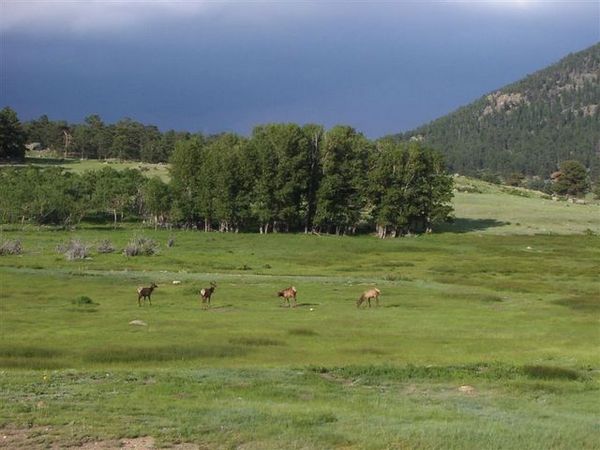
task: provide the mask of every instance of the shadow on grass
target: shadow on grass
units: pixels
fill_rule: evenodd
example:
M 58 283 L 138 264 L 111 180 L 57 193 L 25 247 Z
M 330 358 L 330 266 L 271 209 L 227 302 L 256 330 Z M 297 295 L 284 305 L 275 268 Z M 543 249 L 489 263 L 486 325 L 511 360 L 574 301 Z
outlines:
M 275 339 L 268 337 L 247 337 L 244 336 L 240 337 L 236 337 L 230 338 L 228 342 L 235 345 L 248 346 L 278 346 L 287 345 L 283 341 Z
M 84 361 L 92 363 L 121 363 L 146 362 L 200 359 L 203 358 L 224 358 L 240 356 L 247 354 L 248 350 L 239 346 L 225 345 L 213 345 L 209 347 L 183 346 L 172 345 L 172 346 L 136 347 L 111 347 L 101 348 L 90 351 L 84 355 Z
M 57 158 L 33 157 L 25 157 L 24 164 L 52 165 L 59 165 L 72 164 L 80 160 L 69 159 Z
M 495 219 L 479 219 L 457 218 L 451 223 L 443 223 L 438 226 L 435 231 L 438 233 L 464 233 L 476 231 L 482 231 L 491 228 L 500 227 L 510 225 L 510 222 L 499 221 Z
M 600 297 L 595 293 L 587 293 L 574 296 L 553 301 L 552 303 L 570 308 L 570 309 L 579 311 L 587 313 L 600 313 Z
M 232 311 L 236 310 L 236 309 L 233 304 L 226 304 L 224 305 L 212 306 L 202 309 L 208 311 L 221 312 L 225 312 Z

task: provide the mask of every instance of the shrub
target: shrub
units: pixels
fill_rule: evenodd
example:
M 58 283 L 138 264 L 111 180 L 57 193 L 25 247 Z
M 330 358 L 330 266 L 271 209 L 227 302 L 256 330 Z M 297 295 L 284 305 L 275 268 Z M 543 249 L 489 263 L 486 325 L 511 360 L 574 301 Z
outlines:
M 539 178 L 532 178 L 528 180 L 527 180 L 526 184 L 525 184 L 528 189 L 543 192 L 547 192 L 551 187 L 551 182 L 546 181 Z
M 81 296 L 71 301 L 72 304 L 79 306 L 97 305 L 90 297 L 86 296 Z
M 78 239 L 72 239 L 65 243 L 59 244 L 56 248 L 57 252 L 63 254 L 67 260 L 82 259 L 86 258 L 89 254 L 91 246 Z
M 513 188 L 502 188 L 501 191 L 506 193 L 510 195 L 513 195 L 522 197 L 531 198 L 532 194 L 529 192 Z
M 285 343 L 279 340 L 274 339 L 267 337 L 234 337 L 229 339 L 229 343 L 232 344 L 247 346 L 276 346 L 285 345 Z
M 23 248 L 20 240 L 5 240 L 0 246 L 0 256 L 9 255 L 18 255 L 22 254 Z
M 156 254 L 159 246 L 157 242 L 149 238 L 142 236 L 136 236 L 129 241 L 123 252 L 127 257 L 144 255 L 149 256 Z
M 461 186 L 457 186 L 456 189 L 458 192 L 467 193 L 482 193 L 483 191 L 477 187 L 473 185 L 463 185 Z
M 111 253 L 115 251 L 115 248 L 111 241 L 104 239 L 97 245 L 97 249 L 98 253 Z
M 599 200 L 600 198 L 600 181 L 597 181 L 593 189 L 594 199 Z
M 501 180 L 500 176 L 496 173 L 495 173 L 485 170 L 479 172 L 477 177 L 486 182 L 494 184 L 501 184 Z
M 534 365 L 527 365 L 522 368 L 524 374 L 532 378 L 549 380 L 556 379 L 576 380 L 581 378 L 581 374 L 577 371 L 573 369 L 556 366 Z
M 299 336 L 316 336 L 319 334 L 318 333 L 311 329 L 305 328 L 295 328 L 289 330 L 288 333 L 292 335 Z

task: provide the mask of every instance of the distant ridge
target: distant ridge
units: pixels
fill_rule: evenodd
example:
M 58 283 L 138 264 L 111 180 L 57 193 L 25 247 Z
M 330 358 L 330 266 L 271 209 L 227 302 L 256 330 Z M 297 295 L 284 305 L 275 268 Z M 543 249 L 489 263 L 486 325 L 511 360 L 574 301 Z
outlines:
M 577 53 L 570 54 L 558 62 L 523 79 L 484 96 L 472 103 L 412 131 L 391 136 L 395 140 L 418 139 L 443 152 L 452 171 L 473 175 L 483 170 L 507 174 L 515 172 L 547 178 L 562 160 L 577 159 L 591 169 L 592 177 L 597 179 L 600 172 L 600 43 Z

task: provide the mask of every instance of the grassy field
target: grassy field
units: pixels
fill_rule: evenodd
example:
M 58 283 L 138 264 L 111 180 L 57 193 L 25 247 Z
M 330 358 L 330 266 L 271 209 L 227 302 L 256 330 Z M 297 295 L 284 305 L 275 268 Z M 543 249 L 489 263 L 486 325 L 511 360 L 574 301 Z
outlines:
M 275 234 L 271 235 L 154 231 L 127 225 L 120 229 L 85 226 L 71 233 L 49 229 L 3 227 L 0 239 L 21 239 L 24 248 L 23 256 L 0 256 L 0 447 L 11 448 L 147 448 L 152 447 L 268 449 L 277 448 L 422 448 L 516 448 L 600 448 L 600 365 L 598 347 L 600 343 L 600 247 L 598 206 L 549 201 L 531 193 L 527 198 L 485 183 L 478 193 L 456 193 L 456 222 L 431 235 L 382 241 L 370 236 L 346 237 Z M 102 239 L 110 239 L 118 251 L 103 255 L 92 249 L 89 259 L 68 262 L 55 248 L 73 236 L 94 246 Z M 132 236 L 142 234 L 160 242 L 159 255 L 127 258 L 119 252 Z M 382 289 L 381 306 L 357 310 L 354 303 L 362 291 L 374 285 Z M 275 291 L 293 284 L 298 290 L 298 308 L 284 308 Z M 211 281 L 218 282 L 211 309 L 203 309 L 197 292 Z M 158 283 L 150 305 L 137 306 L 136 286 Z M 130 325 L 136 319 L 147 325 Z
M 98 170 L 104 167 L 110 167 L 117 170 L 130 169 L 137 169 L 143 172 L 146 176 L 151 177 L 156 176 L 165 181 L 169 180 L 168 164 L 155 164 L 132 161 L 123 161 L 111 159 L 107 160 L 86 160 L 69 158 L 51 157 L 41 157 L 38 155 L 31 156 L 37 152 L 29 152 L 25 164 L 34 166 L 45 167 L 51 166 L 64 168 L 65 170 L 80 174 L 89 170 Z

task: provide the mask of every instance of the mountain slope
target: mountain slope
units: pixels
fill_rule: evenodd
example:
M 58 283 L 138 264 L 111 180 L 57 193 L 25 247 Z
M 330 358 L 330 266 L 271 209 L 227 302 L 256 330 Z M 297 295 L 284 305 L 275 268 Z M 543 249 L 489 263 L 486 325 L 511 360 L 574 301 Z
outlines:
M 592 170 L 592 176 L 597 177 L 600 172 L 600 43 L 583 51 L 569 55 L 557 63 L 526 77 L 522 80 L 482 97 L 474 102 L 432 122 L 407 133 L 391 136 L 398 140 L 419 139 L 444 153 L 451 170 L 467 174 L 474 174 L 484 169 L 505 174 L 516 172 L 547 178 L 560 162 L 569 159 L 577 159 Z

